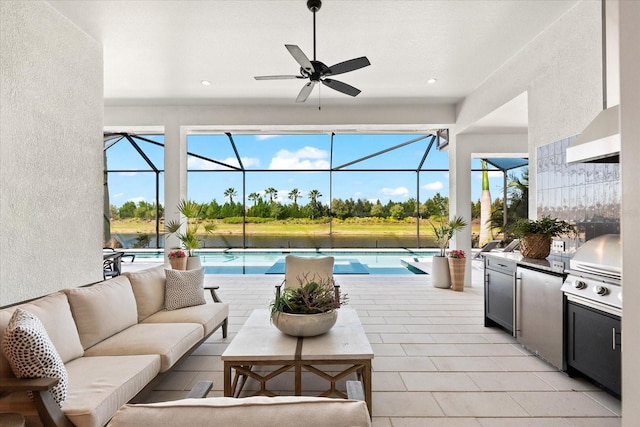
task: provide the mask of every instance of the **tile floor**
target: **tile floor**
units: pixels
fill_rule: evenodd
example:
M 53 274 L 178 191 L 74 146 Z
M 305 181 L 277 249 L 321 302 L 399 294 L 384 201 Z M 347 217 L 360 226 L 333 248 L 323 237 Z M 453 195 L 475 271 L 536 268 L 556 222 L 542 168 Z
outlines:
M 345 275 L 337 276 L 344 292 L 348 293 L 351 306 L 357 310 L 375 353 L 373 364 L 373 425 L 379 427 L 455 426 L 480 427 L 526 426 L 531 427 L 612 427 L 621 425 L 621 402 L 584 380 L 571 378 L 529 353 L 502 330 L 483 327 L 483 300 L 481 263 L 474 262 L 472 287 L 460 293 L 431 287 L 428 275 L 384 276 Z M 220 286 L 219 295 L 230 307 L 229 337 L 223 340 L 219 330 L 175 370 L 149 397 L 150 401 L 180 399 L 197 381 L 205 379 L 215 381 L 211 396 L 222 396 L 223 365 L 219 357 L 254 308 L 266 308 L 273 295 L 273 285 L 282 278 L 272 275 L 230 275 L 214 277 Z

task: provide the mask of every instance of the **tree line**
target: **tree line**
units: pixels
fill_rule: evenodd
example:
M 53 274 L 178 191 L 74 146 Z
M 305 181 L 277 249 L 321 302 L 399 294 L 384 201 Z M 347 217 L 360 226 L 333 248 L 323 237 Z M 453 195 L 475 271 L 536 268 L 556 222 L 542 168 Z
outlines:
M 402 202 L 389 201 L 384 204 L 379 200 L 374 202 L 367 200 L 350 198 L 345 200 L 338 198 L 333 199 L 330 207 L 320 201 L 322 193 L 315 189 L 308 192 L 306 204 L 299 203 L 303 198 L 302 193 L 295 188 L 288 193 L 287 197 L 291 203 L 283 203 L 277 200 L 278 191 L 273 188 L 267 188 L 263 194 L 257 193 L 250 193 L 247 197 L 246 217 L 279 220 L 294 218 L 304 218 L 314 220 L 332 217 L 341 219 L 369 217 L 388 218 L 399 220 L 410 217 L 426 218 L 448 214 L 449 198 L 438 193 L 431 198 L 418 205 L 417 200 L 412 198 Z M 210 202 L 201 204 L 204 219 L 220 219 L 243 216 L 244 205 L 237 201 L 237 191 L 231 187 L 224 191 L 225 202 L 221 204 L 215 198 Z M 154 220 L 156 216 L 156 207 L 155 203 L 127 201 L 120 207 L 110 206 L 111 219 L 127 219 Z M 474 216 L 479 216 L 479 202 L 472 204 L 472 212 Z M 164 207 L 160 204 L 159 211 L 160 218 L 164 213 Z
M 412 198 L 402 202 L 389 201 L 383 205 L 380 200 L 374 201 L 350 198 L 345 200 L 338 198 L 332 199 L 330 207 L 320 201 L 323 196 L 318 189 L 311 190 L 307 195 L 307 204 L 298 203 L 304 199 L 302 193 L 297 187 L 287 193 L 288 204 L 277 200 L 279 191 L 270 186 L 262 193 L 252 192 L 247 197 L 246 217 L 266 220 L 280 220 L 292 218 L 305 218 L 313 220 L 326 219 L 330 217 L 341 219 L 368 217 L 402 219 L 412 217 L 428 218 L 448 215 L 449 198 L 438 193 L 418 205 L 417 200 Z M 520 177 L 510 174 L 508 186 L 508 212 L 509 222 L 527 217 L 528 205 L 528 169 Z M 238 193 L 234 188 L 227 188 L 223 194 L 225 202 L 221 204 L 215 199 L 208 203 L 201 203 L 204 219 L 219 219 L 243 217 L 244 205 L 237 201 Z M 127 201 L 120 207 L 110 206 L 111 219 L 125 219 L 134 218 L 142 220 L 154 220 L 156 216 L 156 203 Z M 492 223 L 494 228 L 502 228 L 503 198 L 496 198 L 492 203 Z M 480 218 L 481 202 L 471 201 L 472 219 Z M 157 212 L 161 218 L 164 214 L 164 208 L 161 204 Z

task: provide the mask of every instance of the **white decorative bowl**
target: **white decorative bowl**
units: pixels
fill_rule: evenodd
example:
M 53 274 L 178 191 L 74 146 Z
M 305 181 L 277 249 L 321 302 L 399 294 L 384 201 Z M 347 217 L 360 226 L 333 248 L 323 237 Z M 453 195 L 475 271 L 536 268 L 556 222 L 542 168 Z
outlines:
M 288 335 L 299 337 L 310 337 L 320 335 L 329 331 L 335 325 L 338 315 L 337 309 L 325 313 L 311 314 L 294 314 L 279 312 L 274 313 L 271 318 L 272 322 L 279 330 Z

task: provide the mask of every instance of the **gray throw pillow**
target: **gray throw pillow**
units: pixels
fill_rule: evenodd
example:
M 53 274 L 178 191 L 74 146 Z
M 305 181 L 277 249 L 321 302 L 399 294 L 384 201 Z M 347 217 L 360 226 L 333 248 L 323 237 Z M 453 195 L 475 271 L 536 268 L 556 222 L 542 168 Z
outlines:
M 165 306 L 166 310 L 175 310 L 181 308 L 205 304 L 206 302 L 204 295 L 204 268 L 192 270 L 180 270 L 166 269 L 165 302 Z
M 8 324 L 3 337 L 2 349 L 11 366 L 13 371 L 17 378 L 56 378 L 60 380 L 51 390 L 54 400 L 61 406 L 67 397 L 68 377 L 63 361 L 56 350 L 40 320 L 30 312 L 17 308 L 13 314 Z M 33 394 L 29 393 L 31 399 Z

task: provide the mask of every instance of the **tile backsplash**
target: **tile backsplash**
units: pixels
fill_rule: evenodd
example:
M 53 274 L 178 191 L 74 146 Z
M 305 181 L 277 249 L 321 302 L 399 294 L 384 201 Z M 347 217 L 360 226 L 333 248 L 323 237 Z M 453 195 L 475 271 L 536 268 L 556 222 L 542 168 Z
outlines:
M 566 149 L 575 136 L 542 146 L 537 149 L 537 212 L 538 218 L 545 215 L 565 220 L 577 226 L 579 239 L 565 239 L 567 250 L 572 251 L 585 241 L 600 235 L 620 232 L 620 213 L 621 199 L 620 166 L 616 163 L 590 163 L 566 164 Z

